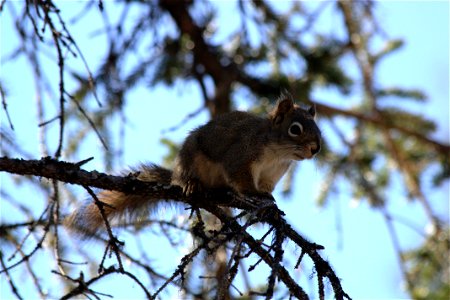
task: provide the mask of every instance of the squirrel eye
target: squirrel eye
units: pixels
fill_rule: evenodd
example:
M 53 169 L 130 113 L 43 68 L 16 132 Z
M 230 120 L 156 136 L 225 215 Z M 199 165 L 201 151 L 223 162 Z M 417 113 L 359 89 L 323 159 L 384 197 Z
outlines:
M 295 137 L 299 135 L 303 132 L 303 126 L 298 122 L 293 122 L 289 128 L 288 133 L 291 137 Z

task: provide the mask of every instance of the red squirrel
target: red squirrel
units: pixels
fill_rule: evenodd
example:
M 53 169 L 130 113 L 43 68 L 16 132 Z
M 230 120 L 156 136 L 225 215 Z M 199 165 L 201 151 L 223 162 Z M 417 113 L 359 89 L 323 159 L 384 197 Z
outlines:
M 246 112 L 236 111 L 221 115 L 191 132 L 184 142 L 178 154 L 173 171 L 152 164 L 140 166 L 137 170 L 139 180 L 180 186 L 183 190 L 184 194 L 188 196 L 199 189 L 230 188 L 242 195 L 271 194 L 276 184 L 288 169 L 292 162 L 312 158 L 320 151 L 321 133 L 314 120 L 316 114 L 314 105 L 306 110 L 295 104 L 290 95 L 282 95 L 272 111 L 263 118 Z M 99 200 L 107 204 L 104 208 L 106 217 L 110 219 L 126 215 L 141 215 L 163 200 L 139 195 L 129 195 L 114 191 L 103 191 L 98 194 Z M 66 219 L 66 224 L 88 237 L 94 234 L 104 221 L 96 204 L 92 202 L 78 209 Z

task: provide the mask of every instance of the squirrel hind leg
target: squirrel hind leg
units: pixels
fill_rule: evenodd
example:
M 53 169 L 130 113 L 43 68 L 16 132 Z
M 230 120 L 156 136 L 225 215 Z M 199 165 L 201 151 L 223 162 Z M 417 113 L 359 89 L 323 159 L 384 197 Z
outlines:
M 200 178 L 198 176 L 194 167 L 186 167 L 186 161 L 182 160 L 178 156 L 176 162 L 172 176 L 171 183 L 172 185 L 181 186 L 184 196 L 189 196 L 202 190 L 203 190 L 203 185 Z

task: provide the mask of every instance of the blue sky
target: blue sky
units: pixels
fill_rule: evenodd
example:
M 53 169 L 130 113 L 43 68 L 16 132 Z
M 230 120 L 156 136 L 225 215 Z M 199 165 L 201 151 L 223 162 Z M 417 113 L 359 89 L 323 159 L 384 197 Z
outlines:
M 284 199 L 277 190 L 275 196 L 281 209 L 287 213 L 286 217 L 299 232 L 315 242 L 325 246 L 323 256 L 331 262 L 345 289 L 354 299 L 402 299 L 408 297 L 403 288 L 396 255 L 381 214 L 373 210 L 365 203 L 349 199 L 349 186 L 343 183 L 338 186 L 339 192 L 326 207 L 318 208 L 315 202 L 317 191 L 323 182 L 323 175 L 313 160 L 300 163 L 295 192 L 289 199 Z M 405 46 L 385 60 L 378 71 L 377 81 L 381 84 L 420 88 L 429 96 L 429 103 L 408 104 L 408 109 L 418 112 L 437 120 L 439 127 L 435 137 L 440 140 L 449 143 L 449 3 L 445 1 L 384 1 L 378 4 L 379 22 L 389 36 L 406 40 Z M 198 88 L 186 86 L 169 89 L 160 85 L 150 91 L 142 86 L 132 92 L 126 110 L 129 121 L 126 130 L 124 161 L 117 164 L 118 169 L 144 161 L 160 162 L 167 150 L 159 143 L 161 136 L 180 141 L 185 137 L 189 130 L 205 122 L 209 116 L 205 112 L 175 131 L 162 134 L 165 130 L 178 124 L 186 115 L 202 105 Z M 1 81 L 8 87 L 8 109 L 14 123 L 16 138 L 28 151 L 38 157 L 39 141 L 37 135 L 34 89 L 23 88 L 33 86 L 32 77 L 23 72 L 27 67 L 23 59 L 13 64 L 2 64 L 0 70 Z M 420 207 L 404 199 L 401 193 L 401 184 L 400 180 L 390 193 L 399 197 L 388 206 L 388 210 L 413 221 L 421 230 L 427 226 Z M 429 194 L 436 212 L 448 222 L 449 205 L 448 200 L 449 187 L 447 182 L 441 190 L 433 190 L 431 184 L 427 184 L 425 192 Z M 1 20 L 0 57 L 10 53 L 15 41 L 9 18 L 6 14 Z M 115 288 L 122 282 L 120 277 L 101 284 L 96 289 L 118 294 L 117 298 L 141 295 L 138 287 L 130 285 L 126 292 Z M 419 246 L 423 238 L 406 226 L 396 223 L 396 228 L 404 249 Z M 2 189 L 17 192 L 26 200 L 35 191 L 23 185 L 17 189 L 6 174 L 0 173 Z M 103 53 L 90 45 L 90 41 L 82 39 L 78 41 L 89 63 L 96 65 Z M 80 159 L 92 156 L 101 146 L 94 136 L 79 155 Z M 11 297 L 10 287 L 5 283 L 5 277 L 1 275 L 0 294 L 3 300 Z M 2 204 L 0 211 L 2 222 L 7 222 L 15 209 Z M 315 284 L 305 280 L 312 271 L 306 264 L 303 277 L 305 288 L 314 289 Z M 156 252 L 150 254 L 156 257 L 167 255 L 170 245 L 160 245 Z M 97 158 L 85 168 L 102 170 L 102 160 Z M 161 103 L 156 106 L 150 101 L 141 101 L 147 98 L 166 99 L 165 103 Z M 137 243 L 132 236 L 126 236 L 127 247 L 133 248 Z M 48 110 L 57 110 L 56 101 L 49 101 Z M 75 36 L 87 28 L 82 26 L 71 32 Z M 170 262 L 165 260 L 161 262 L 161 269 L 169 268 Z M 2 127 L 7 123 L 3 109 L 1 115 Z M 170 252 L 170 260 L 183 254 Z M 49 59 L 47 69 L 57 70 Z M 318 90 L 317 94 L 329 96 L 329 92 Z M 341 99 L 330 99 L 331 103 L 339 104 Z M 31 262 L 37 266 L 41 263 L 36 258 Z M 323 23 L 333 22 L 333 15 Z M 242 99 L 238 99 L 240 104 L 246 102 Z M 342 228 L 337 230 L 339 223 Z

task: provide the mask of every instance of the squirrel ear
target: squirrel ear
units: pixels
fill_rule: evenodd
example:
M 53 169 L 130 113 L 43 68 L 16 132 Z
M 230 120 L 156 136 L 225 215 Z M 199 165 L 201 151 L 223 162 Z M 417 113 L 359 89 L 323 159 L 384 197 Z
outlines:
M 291 97 L 285 97 L 279 100 L 278 100 L 277 104 L 275 108 L 272 112 L 272 116 L 274 124 L 278 125 L 282 123 L 284 119 L 284 116 L 289 112 L 294 109 L 294 103 Z
M 286 97 L 282 99 L 280 99 L 277 103 L 276 112 L 277 114 L 280 113 L 284 114 L 289 112 L 290 111 L 294 108 L 294 103 L 291 97 Z
M 316 107 L 314 103 L 308 110 L 308 113 L 314 118 L 316 114 Z

